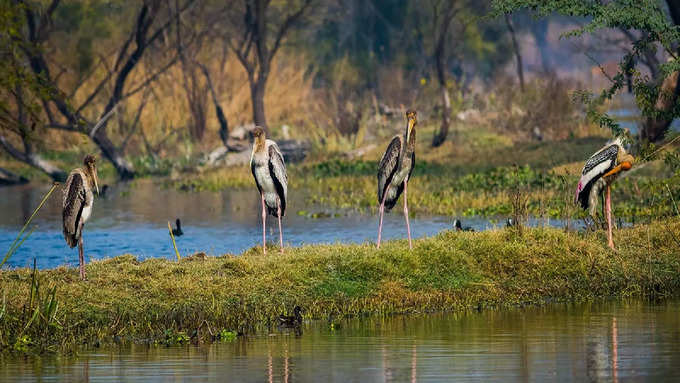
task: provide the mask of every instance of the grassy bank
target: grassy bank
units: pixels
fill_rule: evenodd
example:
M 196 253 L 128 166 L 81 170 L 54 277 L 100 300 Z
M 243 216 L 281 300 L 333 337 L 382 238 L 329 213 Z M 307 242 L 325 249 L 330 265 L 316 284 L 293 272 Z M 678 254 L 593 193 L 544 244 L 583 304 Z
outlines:
M 612 252 L 605 245 L 604 232 L 579 233 L 547 228 L 525 229 L 521 234 L 512 228 L 476 233 L 444 232 L 436 236 L 415 241 L 414 251 L 408 251 L 405 241 L 391 241 L 378 251 L 373 244 L 351 245 L 318 245 L 287 249 L 285 256 L 272 251 L 270 256 L 261 256 L 259 248 L 252 248 L 239 256 L 227 255 L 216 257 L 198 255 L 175 262 L 164 259 L 152 259 L 140 262 L 132 254 L 95 262 L 87 265 L 88 281 L 80 282 L 76 269 L 62 267 L 34 272 L 29 269 L 0 271 L 0 346 L 4 352 L 68 351 L 119 342 L 177 343 L 228 338 L 235 332 L 252 332 L 255 327 L 268 324 L 280 313 L 290 311 L 295 304 L 304 306 L 306 319 L 437 310 L 462 310 L 523 304 L 539 304 L 555 300 L 586 300 L 607 297 L 665 297 L 680 292 L 680 219 L 671 219 L 615 232 L 619 252 Z

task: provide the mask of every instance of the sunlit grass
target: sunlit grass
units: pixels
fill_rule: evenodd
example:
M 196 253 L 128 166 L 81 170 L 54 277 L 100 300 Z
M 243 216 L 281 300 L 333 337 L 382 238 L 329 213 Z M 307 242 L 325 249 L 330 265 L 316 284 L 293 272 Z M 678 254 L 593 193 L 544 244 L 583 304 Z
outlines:
M 548 228 L 524 229 L 522 236 L 510 228 L 474 233 L 445 231 L 434 237 L 415 240 L 412 252 L 403 240 L 389 241 L 378 251 L 372 243 L 354 245 L 318 245 L 288 248 L 283 256 L 274 251 L 264 257 L 257 246 L 238 256 L 226 255 L 215 257 L 200 254 L 177 262 L 161 258 L 139 261 L 131 254 L 87 264 L 88 281 L 79 281 L 77 269 L 62 267 L 38 272 L 34 284 L 29 268 L 0 271 L 0 296 L 4 297 L 4 314 L 0 319 L 0 346 L 5 352 L 26 350 L 39 351 L 70 351 L 79 347 L 120 342 L 158 343 L 213 340 L 222 331 L 250 333 L 296 305 L 304 306 L 306 319 L 369 314 L 384 314 L 438 310 L 455 310 L 568 300 L 572 301 L 614 297 L 662 297 L 677 293 L 680 286 L 680 219 L 671 219 L 614 232 L 618 253 L 607 249 L 604 231 L 580 233 Z M 58 306 L 48 326 L 39 321 L 26 325 L 32 313 L 28 308 L 32 285 L 45 286 L 39 293 L 42 298 L 56 287 L 55 298 Z

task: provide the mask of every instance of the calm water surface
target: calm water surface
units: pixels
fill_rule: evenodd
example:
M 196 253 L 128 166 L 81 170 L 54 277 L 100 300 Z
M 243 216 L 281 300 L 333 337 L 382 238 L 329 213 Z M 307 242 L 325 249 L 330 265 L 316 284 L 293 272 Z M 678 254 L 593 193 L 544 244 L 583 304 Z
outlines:
M 261 243 L 260 199 L 255 189 L 189 193 L 163 189 L 149 180 L 138 180 L 133 186 L 124 183 L 112 186 L 104 198 L 95 199 L 94 211 L 84 230 L 84 239 L 86 259 L 97 259 L 131 253 L 142 259 L 149 257 L 175 257 L 166 223 L 180 217 L 185 235 L 177 238 L 177 245 L 181 255 L 189 255 L 199 251 L 214 255 L 237 253 Z M 333 211 L 317 206 L 308 206 L 299 192 L 292 190 L 287 213 L 283 220 L 285 244 L 291 246 L 315 243 L 354 242 L 375 241 L 377 226 L 377 216 L 345 211 Z M 61 230 L 61 190 L 57 188 L 33 222 L 38 228 L 8 261 L 9 267 L 23 267 L 31 265 L 35 256 L 39 269 L 62 265 L 78 265 L 77 248 L 69 249 L 64 241 Z M 0 253 L 5 253 L 50 186 L 24 185 L 0 188 Z M 429 236 L 452 227 L 452 218 L 437 216 L 417 216 L 410 221 L 414 237 Z M 387 239 L 407 237 L 400 206 L 385 216 L 383 236 Z M 469 217 L 463 224 L 479 230 L 495 226 L 487 220 Z M 275 218 L 268 216 L 268 239 L 274 242 L 278 241 L 278 230 Z M 330 217 L 309 219 L 310 213 L 330 213 Z M 298 211 L 305 211 L 308 215 L 299 215 Z M 563 224 L 554 220 L 553 224 Z
M 33 381 L 150 382 L 176 381 L 181 382 L 385 382 L 499 381 L 506 382 L 547 381 L 569 382 L 680 381 L 680 302 L 648 303 L 634 302 L 563 305 L 463 314 L 435 314 L 391 317 L 383 319 L 354 319 L 342 322 L 339 330 L 331 331 L 325 322 L 304 323 L 302 335 L 279 331 L 221 344 L 175 347 L 136 346 L 113 350 L 85 353 L 73 359 L 51 357 L 0 361 L 0 381 L 25 382 Z

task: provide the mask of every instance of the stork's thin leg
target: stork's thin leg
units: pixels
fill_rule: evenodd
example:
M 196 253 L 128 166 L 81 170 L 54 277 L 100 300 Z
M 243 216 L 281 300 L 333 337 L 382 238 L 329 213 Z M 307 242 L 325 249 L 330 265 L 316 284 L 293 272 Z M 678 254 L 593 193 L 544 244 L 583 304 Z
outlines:
M 611 212 L 611 204 L 610 187 L 611 186 L 607 185 L 606 194 L 606 210 L 608 230 L 608 246 L 613 250 L 615 250 L 613 239 L 612 231 Z
M 84 255 L 83 244 L 82 233 L 78 243 L 79 255 L 79 266 L 80 276 L 82 280 L 85 280 Z
M 379 210 L 379 217 L 380 215 L 379 222 L 379 226 L 377 243 L 377 247 L 379 250 L 381 241 L 381 236 L 383 224 L 384 206 L 387 193 L 389 189 L 389 185 L 385 191 L 383 196 L 383 200 L 381 202 Z
M 279 229 L 280 249 L 281 253 L 285 252 L 284 251 L 282 237 L 282 233 L 281 214 L 281 209 L 280 204 L 279 207 L 277 209 L 278 221 Z
M 261 194 L 262 214 L 262 237 L 263 243 L 262 241 L 263 247 L 263 254 L 266 255 L 266 213 L 265 200 L 263 194 Z
M 408 179 L 407 178 L 404 182 L 404 215 L 406 223 L 407 231 L 408 235 L 409 249 L 412 249 L 412 241 L 411 237 L 409 219 L 408 215 L 407 198 L 407 183 Z

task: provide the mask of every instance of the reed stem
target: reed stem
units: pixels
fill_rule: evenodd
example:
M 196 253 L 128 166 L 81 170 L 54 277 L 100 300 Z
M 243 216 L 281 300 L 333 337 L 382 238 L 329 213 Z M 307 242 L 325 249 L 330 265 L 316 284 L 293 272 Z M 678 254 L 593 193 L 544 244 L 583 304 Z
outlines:
M 19 240 L 26 229 L 39 210 L 40 210 L 54 190 L 59 184 L 58 182 L 54 182 L 51 189 L 47 193 L 43 198 L 38 207 L 34 211 L 30 217 L 24 225 L 2 260 L 0 263 L 1 268 L 4 264 L 16 250 L 35 229 L 35 228 L 25 237 L 19 243 Z
M 177 248 L 175 239 L 173 234 L 172 229 L 170 222 L 168 222 L 168 226 L 169 232 L 172 242 L 173 246 L 177 259 L 178 263 L 180 260 L 180 255 Z

